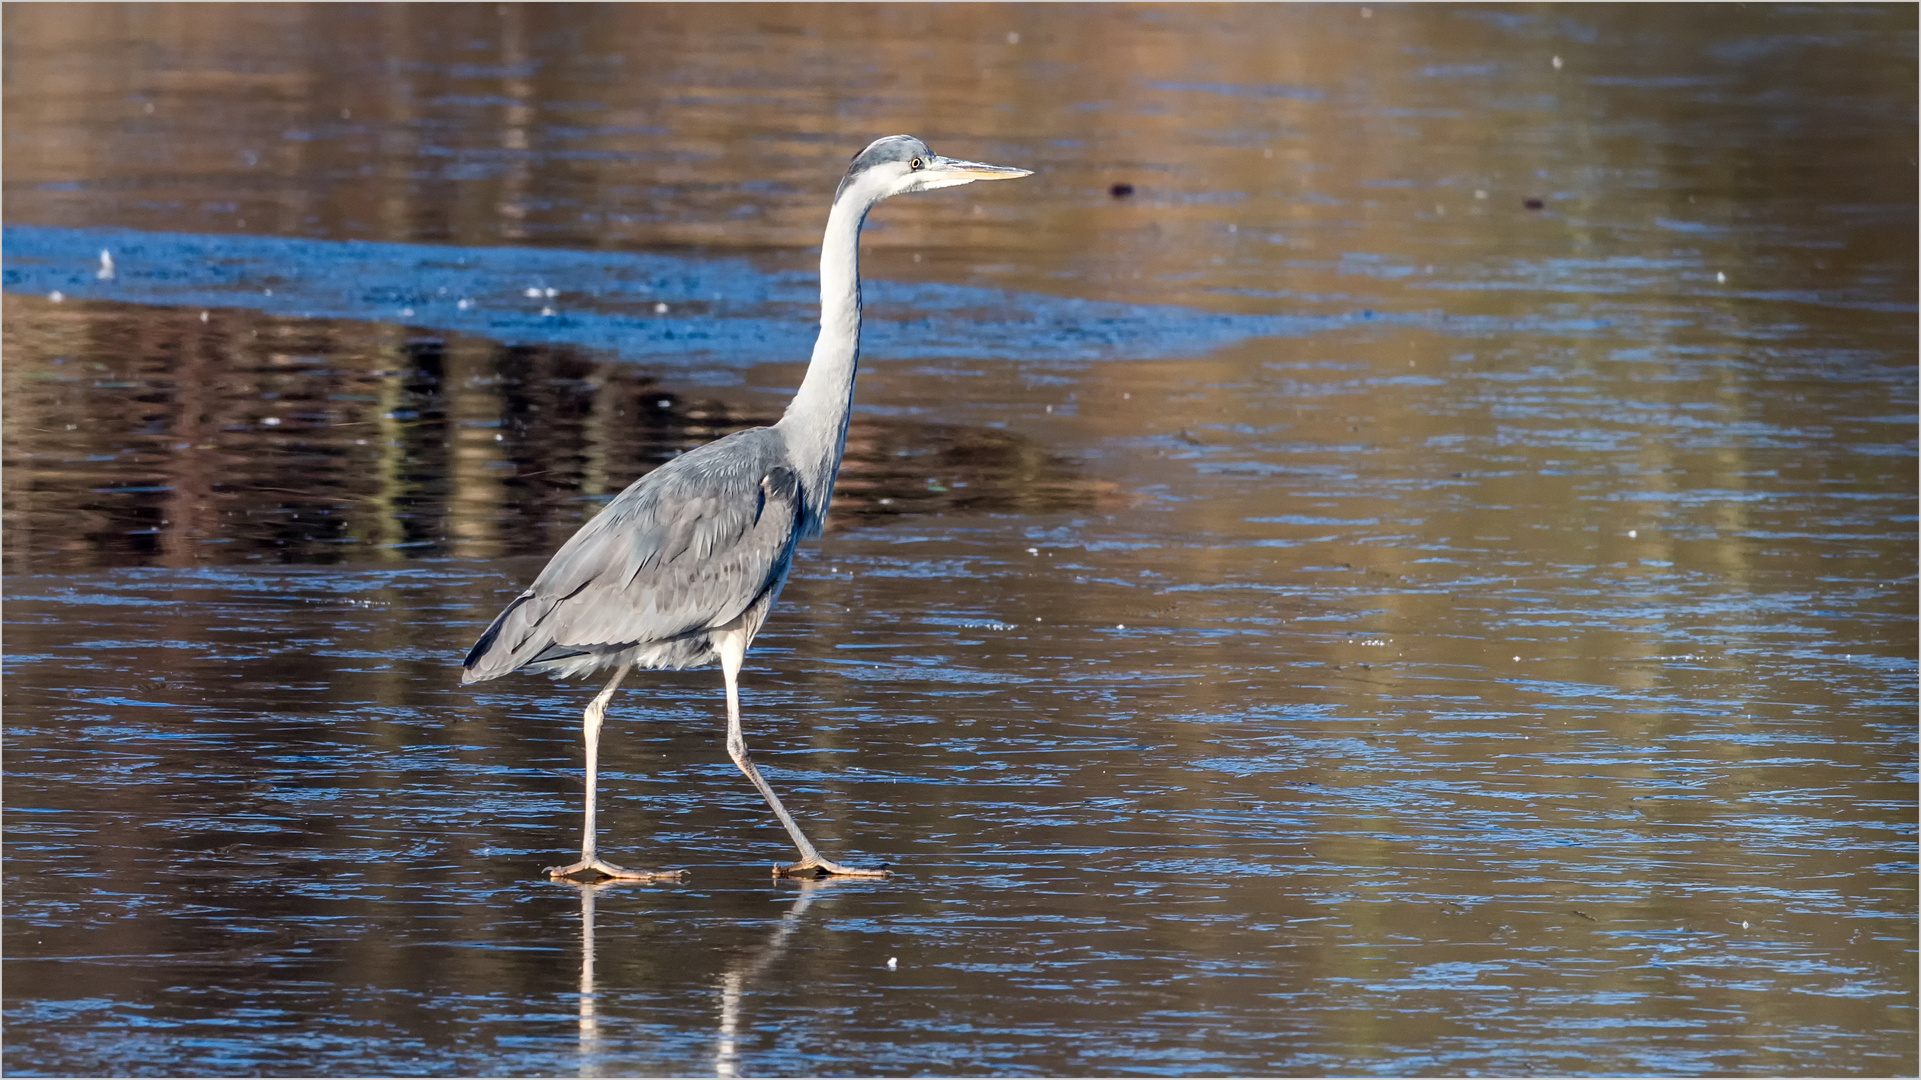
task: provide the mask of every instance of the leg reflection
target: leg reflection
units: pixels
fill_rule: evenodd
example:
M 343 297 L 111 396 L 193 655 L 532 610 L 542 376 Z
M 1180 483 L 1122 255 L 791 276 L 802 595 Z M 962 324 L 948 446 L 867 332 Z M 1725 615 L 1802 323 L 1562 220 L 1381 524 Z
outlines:
M 613 880 L 593 883 L 577 883 L 581 905 L 581 960 L 578 1014 L 578 1036 L 579 1076 L 598 1076 L 601 1050 L 597 1016 L 594 968 L 595 952 L 594 922 L 596 893 L 601 889 L 613 885 Z
M 738 1039 L 743 995 L 751 990 L 767 969 L 778 961 L 787 949 L 791 937 L 801 924 L 805 910 L 826 890 L 847 884 L 850 879 L 830 877 L 821 879 L 796 879 L 800 894 L 766 943 L 752 955 L 731 966 L 720 978 L 721 1008 L 716 1044 L 715 1074 L 719 1077 L 735 1077 L 738 1063 Z
M 568 881 L 578 891 L 580 899 L 581 959 L 578 1006 L 578 1074 L 584 1077 L 601 1075 L 603 1047 L 598 1022 L 595 971 L 595 903 L 597 895 L 603 890 L 632 884 L 632 879 L 607 878 L 589 882 Z

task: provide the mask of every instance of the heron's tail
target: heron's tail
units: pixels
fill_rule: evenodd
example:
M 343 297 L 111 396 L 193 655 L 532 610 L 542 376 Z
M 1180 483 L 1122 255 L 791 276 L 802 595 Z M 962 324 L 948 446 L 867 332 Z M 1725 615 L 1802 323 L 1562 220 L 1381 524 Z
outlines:
M 535 595 L 530 589 L 518 597 L 507 606 L 480 637 L 463 662 L 462 684 L 468 684 L 493 679 L 515 671 L 546 650 L 553 642 L 540 626 L 546 613 L 528 605 Z

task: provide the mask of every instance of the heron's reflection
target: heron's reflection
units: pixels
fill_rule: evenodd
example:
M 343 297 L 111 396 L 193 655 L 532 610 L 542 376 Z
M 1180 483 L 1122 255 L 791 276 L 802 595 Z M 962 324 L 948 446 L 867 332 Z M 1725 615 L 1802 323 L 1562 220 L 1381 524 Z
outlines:
M 600 889 L 617 884 L 613 879 L 589 883 L 575 883 L 581 901 L 581 959 L 578 1012 L 579 1076 L 598 1076 L 601 1049 L 596 1008 L 595 973 L 595 898 Z
M 756 984 L 767 969 L 778 961 L 787 949 L 791 938 L 800 925 L 805 911 L 824 891 L 849 883 L 850 878 L 797 879 L 799 895 L 764 945 L 755 952 L 732 965 L 721 976 L 720 1020 L 716 1043 L 715 1074 L 719 1077 L 737 1076 L 737 1035 L 740 1025 L 742 996 Z
M 737 1044 L 742 998 L 784 954 L 808 907 L 827 890 L 849 883 L 850 879 L 794 879 L 798 895 L 765 943 L 754 953 L 735 962 L 721 976 L 720 1024 L 716 1042 L 715 1073 L 720 1077 L 736 1076 Z M 579 1076 L 601 1076 L 603 1050 L 597 1012 L 595 973 L 595 900 L 601 889 L 632 886 L 634 882 L 606 879 L 594 882 L 571 882 L 580 895 L 581 958 L 578 1010 Z

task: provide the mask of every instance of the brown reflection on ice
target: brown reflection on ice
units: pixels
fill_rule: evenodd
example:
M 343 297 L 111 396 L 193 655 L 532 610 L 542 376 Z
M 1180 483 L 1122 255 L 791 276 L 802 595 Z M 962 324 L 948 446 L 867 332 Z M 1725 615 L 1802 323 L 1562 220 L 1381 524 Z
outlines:
M 564 347 L 504 346 L 480 339 L 426 335 L 387 325 L 284 319 L 253 313 L 67 303 L 9 294 L 5 298 L 5 559 L 10 572 L 139 563 L 173 566 L 251 558 L 300 563 L 426 554 L 476 558 L 549 553 L 610 497 L 661 461 L 736 430 L 773 421 L 777 408 L 688 395 L 636 367 Z M 834 516 L 842 521 L 904 513 L 1057 510 L 1086 508 L 1113 494 L 1025 436 L 994 429 L 865 416 L 854 420 Z
M 821 196 L 850 151 L 882 131 L 913 130 L 976 144 L 1019 139 L 1043 177 L 1019 197 L 1044 211 L 1024 218 L 947 199 L 900 205 L 868 240 L 878 277 L 913 252 L 935 269 L 1038 288 L 1063 278 L 1118 299 L 1301 306 L 1364 289 L 1420 305 L 1427 272 L 1382 279 L 1342 260 L 1345 253 L 1397 253 L 1413 267 L 1456 261 L 1463 234 L 1525 259 L 1549 255 L 1667 257 L 1672 234 L 1618 230 L 1618 221 L 1729 222 L 1806 184 L 1805 160 L 1773 135 L 1736 140 L 1735 152 L 1700 154 L 1699 132 L 1773 112 L 1778 93 L 1830 95 L 1836 103 L 1908 99 L 1914 63 L 1841 64 L 1725 4 L 1585 9 L 1578 19 L 1514 13 L 1533 33 L 1445 5 L 1414 6 L 1377 19 L 1341 6 L 1228 5 L 1179 16 L 1147 6 L 1096 17 L 1077 7 L 661 5 L 185 5 L 22 5 L 8 10 L 7 94 L 9 217 L 18 221 L 482 244 L 533 242 L 640 249 L 679 246 L 776 252 L 802 267 L 819 231 Z M 1845 248 L 1769 267 L 1776 287 L 1819 288 L 1844 265 L 1908 264 L 1905 232 L 1862 221 Z M 1701 67 L 1702 43 L 1752 35 L 1771 59 L 1739 68 L 1710 100 L 1661 80 Z M 1891 144 L 1873 162 L 1829 170 L 1827 206 L 1870 204 L 1905 159 Z M 1550 23 L 1602 40 L 1636 40 L 1634 51 L 1550 61 Z M 1709 234 L 1734 266 L 1752 265 L 1785 235 L 1739 228 Z M 1213 280 L 1193 275 L 1197 245 L 1232 222 L 1241 230 Z M 1846 108 L 1800 106 L 1825 137 L 1873 138 Z M 1874 10 L 1829 6 L 1815 25 L 1838 36 L 1875 20 Z M 1518 295 L 1490 290 L 1449 297 L 1456 311 L 1511 311 Z M 1619 157 L 1639 170 L 1633 183 L 1579 179 Z M 1567 119 L 1564 135 L 1543 138 L 1544 112 Z M 1109 197 L 1113 182 L 1133 184 L 1134 198 Z

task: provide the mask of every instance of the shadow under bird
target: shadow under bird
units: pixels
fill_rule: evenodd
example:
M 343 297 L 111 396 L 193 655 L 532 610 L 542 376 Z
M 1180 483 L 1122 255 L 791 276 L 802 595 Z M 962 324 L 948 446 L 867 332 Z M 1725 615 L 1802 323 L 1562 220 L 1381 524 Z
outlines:
M 675 458 L 632 483 L 560 548 L 529 588 L 513 600 L 482 635 L 465 659 L 462 683 L 480 682 L 521 670 L 564 679 L 610 668 L 614 674 L 584 710 L 585 806 L 580 860 L 546 870 L 551 877 L 597 874 L 622 879 L 673 878 L 680 874 L 633 872 L 599 858 L 596 843 L 597 749 L 607 703 L 635 667 L 679 669 L 719 662 L 727 691 L 727 751 L 789 833 L 801 858 L 775 873 L 880 877 L 888 871 L 847 867 L 822 857 L 749 758 L 739 711 L 738 675 L 746 653 L 788 577 L 797 543 L 820 534 L 844 451 L 859 355 L 861 305 L 858 268 L 860 231 L 869 211 L 883 199 L 900 194 L 1029 175 L 1031 171 L 943 158 L 909 135 L 878 139 L 854 157 L 833 199 L 820 255 L 821 329 L 802 385 L 777 424 L 740 431 Z

